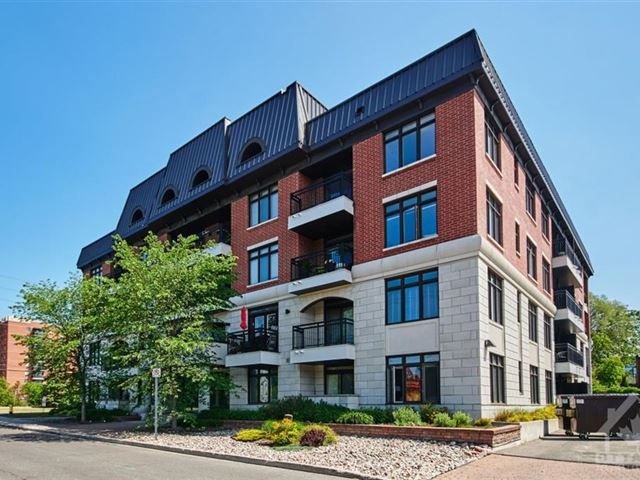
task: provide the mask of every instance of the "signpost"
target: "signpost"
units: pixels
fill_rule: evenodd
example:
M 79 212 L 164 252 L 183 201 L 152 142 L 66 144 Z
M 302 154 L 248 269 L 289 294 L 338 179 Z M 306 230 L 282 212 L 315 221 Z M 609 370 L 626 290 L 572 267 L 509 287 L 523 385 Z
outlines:
M 154 380 L 154 439 L 157 439 L 158 433 L 158 416 L 159 402 L 158 383 L 161 376 L 161 368 L 152 368 L 152 377 Z

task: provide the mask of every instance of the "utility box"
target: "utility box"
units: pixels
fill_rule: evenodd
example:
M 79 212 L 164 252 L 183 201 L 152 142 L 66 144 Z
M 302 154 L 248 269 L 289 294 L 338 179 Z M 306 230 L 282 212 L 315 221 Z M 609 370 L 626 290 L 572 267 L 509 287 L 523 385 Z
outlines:
M 588 395 L 559 395 L 557 413 L 562 419 L 563 427 L 568 435 L 578 434 L 581 438 L 585 438 L 594 433 L 603 433 L 609 436 L 620 436 L 626 438 L 640 437 L 640 396 L 636 394 L 590 394 Z

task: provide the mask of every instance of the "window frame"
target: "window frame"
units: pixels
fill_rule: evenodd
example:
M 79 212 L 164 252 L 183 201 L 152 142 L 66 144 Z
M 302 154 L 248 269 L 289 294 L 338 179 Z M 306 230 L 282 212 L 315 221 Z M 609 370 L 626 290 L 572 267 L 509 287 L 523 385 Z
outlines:
M 550 216 L 549 211 L 544 205 L 541 209 L 542 212 L 541 217 L 541 229 L 543 237 L 547 240 L 551 239 L 550 238 Z
M 533 342 L 538 343 L 538 306 L 533 302 L 529 299 L 528 306 L 528 312 L 529 334 L 529 340 Z
M 439 318 L 439 272 L 437 267 L 431 269 L 423 270 L 400 276 L 386 279 L 385 282 L 385 325 L 396 325 Z M 406 303 L 405 292 L 406 288 L 413 288 L 417 286 L 418 290 L 418 304 L 419 318 L 411 320 L 406 320 L 406 312 L 405 307 Z M 437 292 L 436 299 L 436 314 L 432 316 L 423 317 L 424 309 L 424 286 L 435 284 Z M 400 322 L 389 322 L 389 292 L 400 291 Z M 407 278 L 418 276 L 418 281 L 415 283 L 406 284 Z M 389 284 L 400 280 L 400 286 L 389 286 Z M 425 278 L 425 276 L 435 273 L 435 278 Z
M 490 398 L 492 404 L 506 404 L 505 361 L 505 357 L 494 353 L 489 353 L 490 373 Z
M 422 160 L 433 157 L 437 154 L 437 132 L 435 111 L 418 117 L 408 122 L 404 122 L 401 126 L 385 131 L 383 135 L 383 174 L 391 173 L 414 164 Z M 433 139 L 433 152 L 425 156 L 421 154 L 422 147 L 421 142 L 421 130 L 431 126 L 434 128 Z M 404 146 L 403 137 L 410 135 L 415 133 L 415 144 L 416 158 L 408 163 L 404 164 Z M 387 169 L 387 144 L 391 143 L 397 141 L 398 145 L 397 151 L 398 159 L 398 166 L 395 168 Z
M 99 278 L 103 276 L 103 268 L 102 264 L 98 264 L 90 269 L 90 278 Z
M 524 394 L 523 381 L 523 363 L 522 361 L 518 361 L 518 370 L 519 378 L 518 376 L 519 386 L 519 392 L 521 395 Z
M 278 184 L 275 183 L 248 196 L 248 204 L 249 228 L 251 228 L 267 222 L 276 218 L 278 218 L 279 202 Z M 264 220 L 260 220 L 261 216 L 261 201 L 265 198 L 267 198 L 267 218 Z M 253 210 L 252 208 L 255 203 L 256 207 L 256 222 L 254 223 L 252 216 Z M 273 199 L 275 196 L 275 213 L 273 210 Z
M 501 159 L 500 150 L 500 134 L 495 132 L 489 121 L 485 120 L 485 154 L 492 162 L 499 171 L 502 171 Z
M 383 206 L 384 216 L 384 248 L 393 248 L 413 242 L 434 237 L 438 235 L 438 204 L 437 187 L 435 187 L 384 204 Z M 423 234 L 422 229 L 422 208 L 433 206 L 435 211 L 435 231 L 431 233 Z M 411 240 L 406 240 L 404 222 L 405 212 L 409 211 L 415 208 L 415 238 Z M 398 215 L 398 230 L 399 243 L 392 245 L 389 244 L 388 225 L 389 218 Z M 415 204 L 404 207 L 403 204 L 415 200 Z M 391 210 L 391 209 L 397 206 L 397 210 Z
M 527 250 L 527 273 L 532 279 L 537 280 L 537 247 L 535 243 L 531 239 L 527 238 L 527 242 L 526 246 Z
M 206 168 L 199 168 L 193 176 L 191 183 L 191 189 L 195 189 L 207 183 L 212 179 L 210 171 Z M 207 177 L 203 180 L 201 180 L 196 183 L 196 182 L 203 173 Z
M 530 396 L 531 404 L 540 404 L 540 391 L 539 374 L 539 370 L 537 366 L 530 365 Z
M 515 248 L 516 254 L 520 255 L 521 253 L 521 232 L 520 223 L 516 221 L 515 224 L 515 235 L 514 233 L 515 239 L 514 237 L 515 243 Z
M 544 347 L 551 350 L 552 346 L 552 326 L 551 317 L 547 314 L 543 312 L 543 335 Z
M 504 325 L 504 303 L 503 278 L 493 271 L 494 270 L 488 269 L 488 315 L 490 320 L 500 325 Z
M 279 271 L 279 252 L 278 241 L 277 241 L 248 250 L 247 254 L 248 258 L 248 285 L 255 285 L 278 279 Z M 268 257 L 267 267 L 268 269 L 267 279 L 263 280 L 260 280 L 261 276 L 261 258 Z M 257 281 L 252 281 L 252 262 L 257 261 Z M 273 276 L 272 267 L 272 256 L 276 255 L 276 267 L 275 276 Z
M 525 204 L 527 213 L 536 221 L 536 203 L 535 198 L 536 196 L 535 187 L 530 179 L 527 178 L 525 190 Z
M 553 375 L 551 371 L 545 369 L 545 383 L 546 403 L 550 405 L 555 403 L 554 392 L 554 388 Z
M 487 221 L 487 234 L 500 245 L 502 245 L 503 234 L 502 219 L 502 204 L 489 188 L 487 188 L 486 193 Z
M 278 399 L 278 366 L 260 366 L 253 366 L 247 369 L 247 403 L 251 405 L 262 405 L 270 403 Z M 260 400 L 259 391 L 255 392 L 252 399 L 253 378 L 258 378 L 258 388 L 259 386 L 260 378 L 266 378 L 268 383 L 267 389 L 269 397 L 268 401 L 264 402 Z
M 387 356 L 385 360 L 386 374 L 386 396 L 387 404 L 397 405 L 408 404 L 414 404 L 414 405 L 427 403 L 436 404 L 440 404 L 441 398 L 441 393 L 440 384 L 441 380 L 440 371 L 440 356 L 439 352 L 431 352 L 433 353 L 411 354 Z M 406 377 L 406 372 L 408 368 L 414 368 L 416 367 L 420 368 L 420 399 L 415 401 L 407 400 Z M 427 376 L 426 372 L 428 368 L 435 369 L 437 380 L 436 385 L 431 385 L 432 390 L 428 393 Z M 401 371 L 401 394 L 402 400 L 398 402 L 396 394 L 396 372 Z
M 343 395 L 355 395 L 355 382 L 354 365 L 325 365 L 323 369 L 324 371 L 324 394 L 328 396 Z M 330 393 L 328 389 L 328 377 L 331 375 L 338 375 L 338 393 Z M 350 375 L 351 379 L 351 387 L 350 391 L 344 391 L 344 378 Z
M 551 266 L 549 262 L 543 257 L 542 262 L 542 278 L 543 290 L 548 293 L 551 293 Z
M 520 184 L 519 163 L 516 155 L 514 155 L 514 184 L 518 189 Z

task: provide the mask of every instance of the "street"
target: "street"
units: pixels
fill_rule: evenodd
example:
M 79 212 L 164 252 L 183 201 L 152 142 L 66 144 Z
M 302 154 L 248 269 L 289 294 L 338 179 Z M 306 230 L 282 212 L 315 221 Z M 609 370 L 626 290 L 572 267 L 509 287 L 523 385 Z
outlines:
M 0 428 L 0 480 L 148 480 L 175 479 L 198 480 L 202 479 L 231 480 L 289 480 L 303 478 L 311 480 L 335 479 L 335 477 L 194 456 L 98 442 L 65 438 L 53 434 L 34 433 L 11 429 Z

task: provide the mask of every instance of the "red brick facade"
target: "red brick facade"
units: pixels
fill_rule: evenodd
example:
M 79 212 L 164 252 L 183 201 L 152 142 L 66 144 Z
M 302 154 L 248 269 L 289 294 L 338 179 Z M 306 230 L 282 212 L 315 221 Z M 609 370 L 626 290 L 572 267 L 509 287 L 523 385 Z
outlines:
M 0 320 L 0 377 L 5 378 L 10 385 L 18 383 L 23 383 L 29 380 L 29 368 L 24 365 L 26 349 L 15 341 L 14 335 L 29 335 L 35 327 L 37 329 L 39 324 L 30 322 L 23 322 L 11 319 Z

